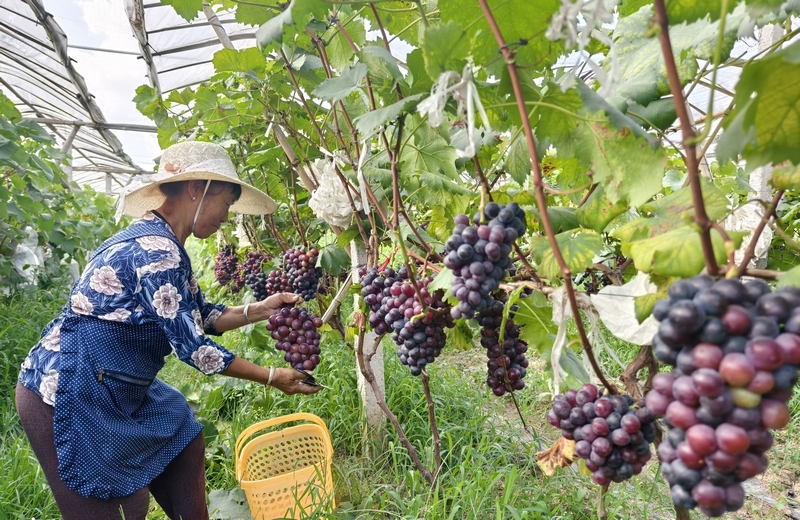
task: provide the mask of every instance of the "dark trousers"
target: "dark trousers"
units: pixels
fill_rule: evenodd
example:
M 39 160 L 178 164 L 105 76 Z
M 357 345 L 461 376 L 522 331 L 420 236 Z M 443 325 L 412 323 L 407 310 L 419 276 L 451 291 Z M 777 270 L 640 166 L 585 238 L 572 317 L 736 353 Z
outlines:
M 82 496 L 65 485 L 59 476 L 57 455 L 54 440 L 53 422 L 54 408 L 44 403 L 38 395 L 18 383 L 16 389 L 16 404 L 22 427 L 42 468 L 64 520 L 145 520 L 147 513 L 151 494 L 169 517 L 175 520 L 205 520 L 209 518 L 206 502 L 205 486 L 204 441 L 202 432 L 147 486 L 126 497 L 105 500 Z

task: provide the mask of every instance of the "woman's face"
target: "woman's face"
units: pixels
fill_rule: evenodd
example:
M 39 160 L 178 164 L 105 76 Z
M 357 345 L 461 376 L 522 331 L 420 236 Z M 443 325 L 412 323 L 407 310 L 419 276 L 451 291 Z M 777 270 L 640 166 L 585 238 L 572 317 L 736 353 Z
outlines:
M 228 221 L 230 207 L 236 202 L 236 198 L 232 190 L 227 187 L 222 187 L 217 193 L 207 192 L 202 202 L 202 207 L 195 223 L 193 233 L 195 237 L 202 239 L 207 238 L 216 232 L 224 223 Z

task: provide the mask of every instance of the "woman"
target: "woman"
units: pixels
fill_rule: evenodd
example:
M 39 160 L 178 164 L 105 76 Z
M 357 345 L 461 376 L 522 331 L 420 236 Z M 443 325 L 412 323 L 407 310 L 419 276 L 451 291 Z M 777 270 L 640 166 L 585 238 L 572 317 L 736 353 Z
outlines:
M 184 396 L 155 377 L 170 352 L 205 374 L 221 374 L 272 386 L 288 394 L 312 394 L 320 388 L 301 383 L 303 375 L 290 369 L 263 368 L 236 356 L 207 337 L 268 318 L 278 307 L 296 304 L 301 298 L 291 293 L 278 294 L 256 303 L 232 308 L 205 302 L 183 245 L 190 234 L 202 239 L 211 236 L 228 218 L 229 211 L 263 215 L 275 211 L 275 204 L 268 196 L 240 180 L 225 149 L 211 143 L 187 142 L 172 146 L 163 152 L 158 171 L 147 184 L 130 189 L 120 197 L 118 213 L 140 218 L 102 244 L 75 285 L 60 316 L 46 326 L 40 340 L 23 363 L 15 396 L 21 423 L 46 476 L 64 519 L 145 519 L 151 493 L 171 519 L 207 519 L 203 434 Z

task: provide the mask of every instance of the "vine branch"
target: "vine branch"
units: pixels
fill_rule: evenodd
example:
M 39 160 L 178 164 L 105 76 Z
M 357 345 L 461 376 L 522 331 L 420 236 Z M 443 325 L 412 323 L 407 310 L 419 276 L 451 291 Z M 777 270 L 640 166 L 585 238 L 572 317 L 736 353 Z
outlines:
M 767 208 L 765 208 L 764 214 L 752 235 L 745 252 L 742 261 L 737 270 L 737 276 L 743 276 L 747 270 L 747 266 L 754 256 L 757 243 L 764 229 L 772 216 L 774 215 L 778 205 L 784 193 L 784 190 L 778 190 Z

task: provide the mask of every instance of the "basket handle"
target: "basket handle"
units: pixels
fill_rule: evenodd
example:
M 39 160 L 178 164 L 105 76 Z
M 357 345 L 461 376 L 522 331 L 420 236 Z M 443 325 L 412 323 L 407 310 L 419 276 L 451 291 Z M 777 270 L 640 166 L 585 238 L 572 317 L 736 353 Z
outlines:
M 235 461 L 239 462 L 240 452 L 249 438 L 256 432 L 284 423 L 296 421 L 305 421 L 312 422 L 322 427 L 327 437 L 330 437 L 329 432 L 325 423 L 320 417 L 310 413 L 294 413 L 258 422 L 250 426 L 240 433 L 237 439 L 235 447 Z

